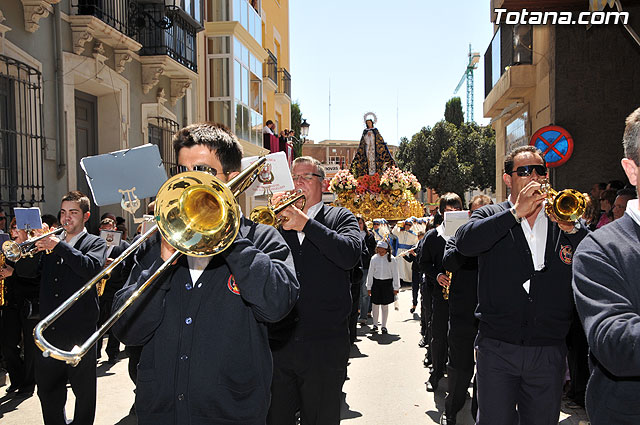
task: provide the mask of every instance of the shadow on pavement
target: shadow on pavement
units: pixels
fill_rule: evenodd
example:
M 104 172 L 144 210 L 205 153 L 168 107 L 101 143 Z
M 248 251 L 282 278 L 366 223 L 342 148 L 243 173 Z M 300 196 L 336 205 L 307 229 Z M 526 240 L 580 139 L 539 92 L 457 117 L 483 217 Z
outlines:
M 0 398 L 0 418 L 4 417 L 4 413 L 7 413 L 16 410 L 19 405 L 23 402 L 29 399 L 31 397 L 23 396 L 9 395 L 5 395 Z
M 359 348 L 356 344 L 352 344 L 350 352 L 349 358 L 363 358 L 368 357 L 368 355 L 361 352 Z
M 377 342 L 380 345 L 388 345 L 396 341 L 398 341 L 402 338 L 398 335 L 390 334 L 382 334 L 374 333 L 367 337 L 369 340 Z
M 351 419 L 360 417 L 363 415 L 359 412 L 350 410 L 350 407 L 346 401 L 346 393 L 343 392 L 342 395 L 341 409 L 341 413 L 340 416 L 341 420 L 347 419 Z

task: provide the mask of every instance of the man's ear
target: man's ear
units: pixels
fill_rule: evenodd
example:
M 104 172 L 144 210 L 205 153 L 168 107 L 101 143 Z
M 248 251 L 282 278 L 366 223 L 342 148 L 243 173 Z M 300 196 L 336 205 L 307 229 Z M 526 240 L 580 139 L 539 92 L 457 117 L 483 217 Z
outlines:
M 637 186 L 639 176 L 638 175 L 638 166 L 632 159 L 626 158 L 621 159 L 621 164 L 628 178 L 631 185 Z
M 88 210 L 87 212 L 83 214 L 83 223 L 86 223 L 89 219 L 91 214 Z
M 504 183 L 510 190 L 512 186 L 512 177 L 510 174 L 504 173 L 502 177 Z
M 229 181 L 233 179 L 234 178 L 239 175 L 239 172 L 237 171 L 232 171 L 234 172 L 230 172 L 227 177 L 227 181 Z

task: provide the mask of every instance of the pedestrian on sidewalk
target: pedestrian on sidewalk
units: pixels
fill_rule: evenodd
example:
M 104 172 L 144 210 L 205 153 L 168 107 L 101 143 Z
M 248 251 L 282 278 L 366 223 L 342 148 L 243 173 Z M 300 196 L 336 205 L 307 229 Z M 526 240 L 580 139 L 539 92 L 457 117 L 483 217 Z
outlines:
M 382 310 L 382 315 L 381 332 L 386 335 L 388 332 L 386 325 L 389 311 L 388 305 L 394 302 L 394 297 L 398 293 L 400 286 L 399 276 L 396 258 L 392 257 L 390 251 L 388 243 L 384 241 L 379 241 L 376 246 L 376 253 L 372 258 L 370 264 L 369 273 L 367 277 L 367 291 L 370 296 L 373 310 L 373 323 L 372 332 L 377 333 L 379 324 L 378 320 L 379 316 L 379 311 Z

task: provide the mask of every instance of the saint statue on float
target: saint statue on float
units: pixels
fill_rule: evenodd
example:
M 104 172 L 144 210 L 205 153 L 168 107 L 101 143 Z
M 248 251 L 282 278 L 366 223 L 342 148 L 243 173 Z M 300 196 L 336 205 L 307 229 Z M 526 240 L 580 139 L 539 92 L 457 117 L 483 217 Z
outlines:
M 365 175 L 374 175 L 376 172 L 380 174 L 385 170 L 396 165 L 385 142 L 381 134 L 375 126 L 377 118 L 373 112 L 369 112 L 364 115 L 365 128 L 361 137 L 359 146 L 350 167 L 350 171 L 355 178 Z

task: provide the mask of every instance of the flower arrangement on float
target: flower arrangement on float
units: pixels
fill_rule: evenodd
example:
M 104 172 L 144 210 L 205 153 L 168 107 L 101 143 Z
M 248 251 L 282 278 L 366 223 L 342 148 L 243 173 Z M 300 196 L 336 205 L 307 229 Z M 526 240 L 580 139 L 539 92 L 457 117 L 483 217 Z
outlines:
M 329 185 L 330 189 L 336 196 L 335 205 L 345 207 L 356 214 L 361 214 L 367 221 L 376 218 L 385 218 L 389 220 L 403 219 L 410 216 L 421 216 L 425 213 L 422 206 L 413 196 L 421 190 L 421 186 L 417 179 L 412 173 L 403 171 L 394 166 L 385 170 L 382 174 L 365 175 L 355 178 L 349 170 L 341 170 L 334 176 Z

